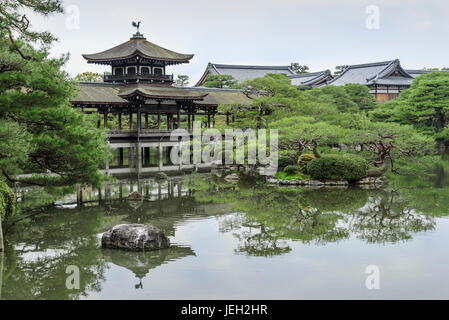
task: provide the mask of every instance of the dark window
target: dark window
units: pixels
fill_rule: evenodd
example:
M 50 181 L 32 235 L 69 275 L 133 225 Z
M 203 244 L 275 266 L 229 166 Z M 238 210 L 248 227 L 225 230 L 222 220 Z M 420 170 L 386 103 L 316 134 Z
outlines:
M 134 67 L 129 67 L 128 70 L 128 75 L 135 75 L 136 73 L 136 68 Z
M 115 75 L 123 75 L 123 68 L 116 68 L 115 71 Z
M 154 75 L 161 76 L 162 74 L 162 69 L 160 68 L 155 68 L 154 71 Z
M 147 67 L 142 67 L 141 69 L 141 73 L 144 74 L 149 74 L 150 72 L 149 73 L 149 68 Z

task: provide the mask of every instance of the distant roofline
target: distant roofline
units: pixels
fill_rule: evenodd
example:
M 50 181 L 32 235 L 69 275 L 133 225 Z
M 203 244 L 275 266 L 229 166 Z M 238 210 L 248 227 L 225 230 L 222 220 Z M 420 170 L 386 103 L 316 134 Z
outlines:
M 216 68 L 220 68 L 239 69 L 255 69 L 270 70 L 283 69 L 288 70 L 294 73 L 294 71 L 292 70 L 290 65 L 286 66 L 287 65 L 279 66 L 272 66 L 252 65 L 242 65 L 224 64 L 220 64 L 209 62 L 209 64 L 207 64 Z
M 425 73 L 440 72 L 449 72 L 449 70 L 430 70 L 414 69 L 405 69 L 406 72 L 412 74 L 421 74 Z
M 331 72 L 328 68 L 327 70 L 315 72 L 303 73 L 291 75 L 287 76 L 291 79 L 301 78 L 314 76 L 318 76 L 324 74 L 331 74 Z
M 338 75 L 333 79 L 327 82 L 326 84 L 331 84 L 333 83 L 344 76 L 349 70 L 354 69 L 365 68 L 379 66 L 385 66 L 385 68 L 379 72 L 378 73 L 377 75 L 369 79 L 366 79 L 366 83 L 370 82 L 378 76 L 385 72 L 391 65 L 396 64 L 403 70 L 408 77 L 413 78 L 413 77 L 406 72 L 400 65 L 400 61 L 399 59 L 395 59 L 393 60 L 392 60 L 377 62 L 361 64 L 353 65 L 348 65 L 343 72 Z
M 211 62 L 210 61 L 207 65 L 206 69 L 201 77 L 194 86 L 197 87 L 201 86 L 204 84 L 205 80 L 209 74 L 211 69 L 212 69 L 218 74 L 222 74 L 219 70 L 220 68 L 233 69 L 243 69 L 266 70 L 286 70 L 293 74 L 295 74 L 295 73 L 291 68 L 290 66 L 271 66 L 249 65 L 245 65 L 223 64 L 219 64 Z

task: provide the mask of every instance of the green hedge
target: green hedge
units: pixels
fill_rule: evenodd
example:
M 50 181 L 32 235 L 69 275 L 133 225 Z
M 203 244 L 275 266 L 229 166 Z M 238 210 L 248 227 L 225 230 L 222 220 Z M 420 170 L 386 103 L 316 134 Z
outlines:
M 280 156 L 278 159 L 278 169 L 279 171 L 283 171 L 287 166 L 292 165 L 294 164 L 292 159 L 290 157 L 286 156 Z
M 298 168 L 297 167 L 292 165 L 289 165 L 284 168 L 284 172 L 290 175 L 294 174 L 298 172 Z
M 15 196 L 13 192 L 5 182 L 0 179 L 0 216 L 2 220 L 2 221 L 6 220 L 14 215 L 15 211 Z
M 356 181 L 366 177 L 367 176 L 367 172 L 370 166 L 366 160 L 358 156 L 350 154 L 339 155 L 329 155 L 311 160 L 307 166 L 307 173 L 314 179 L 344 180 L 352 181 Z

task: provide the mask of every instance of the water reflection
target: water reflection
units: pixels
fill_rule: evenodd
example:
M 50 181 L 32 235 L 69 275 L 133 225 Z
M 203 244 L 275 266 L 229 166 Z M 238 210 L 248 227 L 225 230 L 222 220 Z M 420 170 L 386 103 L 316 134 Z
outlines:
M 146 277 L 150 270 L 155 268 L 163 264 L 189 256 L 195 256 L 194 252 L 190 247 L 174 245 L 167 249 L 148 252 L 136 252 L 120 251 L 108 249 L 103 249 L 103 256 L 106 261 L 113 264 L 130 270 L 138 279 L 139 283 L 135 285 L 135 289 L 143 289 L 142 279 Z
M 435 211 L 429 214 L 425 210 L 430 200 L 417 206 L 406 197 L 411 191 L 402 194 L 392 189 L 384 190 L 379 189 L 369 190 L 355 188 L 337 189 L 282 188 L 268 186 L 261 182 L 243 179 L 237 184 L 229 184 L 218 177 L 207 175 L 191 175 L 184 178 L 174 178 L 160 182 L 152 179 L 140 180 L 121 180 L 108 184 L 99 189 L 83 187 L 61 190 L 30 188 L 19 190 L 22 212 L 32 212 L 32 216 L 20 215 L 6 226 L 6 253 L 1 266 L 0 289 L 2 299 L 77 299 L 103 291 L 109 268 L 124 268 L 133 274 L 134 280 L 126 285 L 137 290 L 144 289 L 143 278 L 151 282 L 151 273 L 157 268 L 170 263 L 182 263 L 184 258 L 200 256 L 190 242 L 180 242 L 177 236 L 178 228 L 189 223 L 200 223 L 212 217 L 218 221 L 218 230 L 207 230 L 217 234 L 231 234 L 233 239 L 231 252 L 222 252 L 226 254 L 273 258 L 294 254 L 295 242 L 310 246 L 320 246 L 355 239 L 365 244 L 395 244 L 411 241 L 416 234 L 436 229 Z M 139 223 L 155 225 L 169 235 L 173 244 L 170 249 L 145 253 L 100 249 L 99 235 L 119 223 Z M 72 291 L 65 288 L 66 269 L 70 264 L 81 268 L 81 290 Z M 445 205 L 446 198 L 441 196 L 444 192 L 438 189 L 432 199 L 435 205 Z M 133 192 L 139 192 L 143 197 L 141 201 L 128 201 L 127 196 Z M 416 193 L 430 194 L 430 190 L 426 189 Z M 192 234 L 191 241 L 202 234 Z

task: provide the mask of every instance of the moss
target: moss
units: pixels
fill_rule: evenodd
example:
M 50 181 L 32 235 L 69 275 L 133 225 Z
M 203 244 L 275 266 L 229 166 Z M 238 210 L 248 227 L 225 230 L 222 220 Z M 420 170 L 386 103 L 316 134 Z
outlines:
M 13 192 L 5 182 L 0 179 L 0 214 L 2 221 L 4 221 L 11 217 L 15 214 L 15 196 Z
M 293 174 L 289 174 L 283 171 L 279 171 L 281 172 L 277 172 L 275 176 L 277 178 L 275 179 L 288 180 L 309 180 L 310 178 L 308 175 L 297 172 L 296 172 Z

